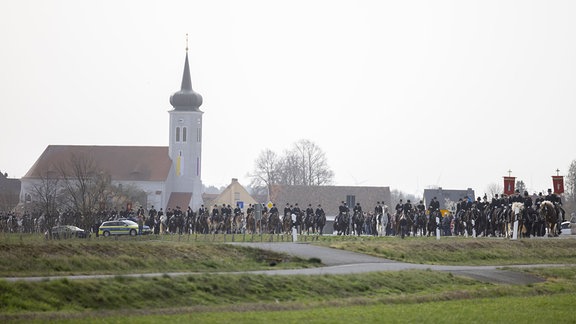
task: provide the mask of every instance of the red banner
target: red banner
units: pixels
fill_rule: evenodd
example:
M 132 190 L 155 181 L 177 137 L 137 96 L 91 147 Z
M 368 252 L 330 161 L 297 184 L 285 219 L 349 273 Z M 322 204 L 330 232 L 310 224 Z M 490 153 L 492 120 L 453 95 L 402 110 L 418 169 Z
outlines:
M 553 184 L 553 192 L 556 194 L 560 194 L 564 193 L 564 185 L 563 176 L 552 176 Z
M 514 194 L 515 186 L 515 177 L 506 177 L 505 175 L 504 180 L 504 194 L 506 195 L 510 195 Z

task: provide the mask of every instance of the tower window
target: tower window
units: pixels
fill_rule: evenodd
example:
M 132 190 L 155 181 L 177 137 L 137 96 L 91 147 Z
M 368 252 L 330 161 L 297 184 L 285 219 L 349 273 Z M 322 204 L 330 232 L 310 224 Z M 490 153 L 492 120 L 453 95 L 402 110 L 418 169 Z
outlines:
M 184 160 L 182 156 L 182 151 L 179 151 L 179 154 L 176 161 L 176 175 L 178 176 L 182 176 L 184 173 Z
M 180 142 L 180 127 L 176 127 L 176 142 Z
M 184 127 L 182 129 L 182 141 L 185 142 L 187 141 L 187 129 L 188 128 Z

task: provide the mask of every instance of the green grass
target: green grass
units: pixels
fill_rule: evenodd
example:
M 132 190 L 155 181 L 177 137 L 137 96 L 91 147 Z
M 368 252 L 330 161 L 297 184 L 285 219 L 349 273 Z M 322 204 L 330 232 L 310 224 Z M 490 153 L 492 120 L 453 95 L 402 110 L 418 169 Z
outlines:
M 205 322 L 267 323 L 272 322 L 342 323 L 347 322 L 501 323 L 505 322 L 568 323 L 576 321 L 573 309 L 576 287 L 576 266 L 513 270 L 530 272 L 547 280 L 541 283 L 526 285 L 499 285 L 485 283 L 443 272 L 413 270 L 349 275 L 277 276 L 210 273 L 261 269 L 311 267 L 321 265 L 318 259 L 303 260 L 285 255 L 234 245 L 216 243 L 224 237 L 214 237 L 214 243 L 178 236 L 134 238 L 47 241 L 36 236 L 0 235 L 0 276 L 19 276 L 81 274 L 107 274 L 189 272 L 196 273 L 175 277 L 163 276 L 151 278 L 118 276 L 107 279 L 74 280 L 64 279 L 34 282 L 9 282 L 0 280 L 0 322 L 43 323 L 47 321 L 110 323 Z M 567 239 L 553 240 L 538 239 L 513 241 L 498 239 L 449 238 L 440 240 L 421 238 L 400 239 L 394 238 L 321 237 L 315 243 L 414 263 L 459 264 L 482 264 L 575 263 L 576 240 Z
M 506 297 L 451 301 L 430 302 L 399 305 L 381 304 L 362 306 L 338 307 L 319 307 L 312 309 L 289 311 L 266 311 L 242 313 L 230 312 L 191 313 L 180 315 L 161 315 L 142 317 L 138 316 L 121 321 L 125 323 L 156 323 L 160 322 L 181 323 L 269 323 L 277 322 L 284 323 L 481 323 L 574 323 L 575 319 L 572 310 L 576 301 L 576 296 L 569 294 L 557 295 L 553 300 L 545 296 L 527 297 Z M 97 323 L 112 322 L 104 319 L 89 322 Z
M 376 321 L 386 313 L 389 320 L 397 319 L 403 322 L 423 321 L 432 322 L 458 322 L 472 315 L 481 322 L 512 322 L 532 316 L 547 323 L 561 323 L 574 318 L 572 307 L 567 306 L 576 301 L 573 292 L 576 288 L 576 266 L 563 268 L 526 270 L 549 279 L 543 283 L 521 286 L 487 284 L 442 272 L 416 271 L 370 273 L 359 275 L 307 276 L 223 275 L 200 274 L 180 277 L 136 278 L 118 277 L 112 280 L 56 280 L 32 283 L 26 282 L 0 282 L 0 321 L 23 321 L 68 320 L 72 322 L 89 318 L 94 322 L 183 322 L 194 318 L 196 322 L 229 322 L 233 320 L 247 322 L 255 319 L 260 322 L 282 319 L 283 323 L 316 318 L 319 323 Z M 541 314 L 546 304 L 549 314 Z
M 216 243 L 145 240 L 82 240 L 60 240 L 0 241 L 0 277 L 43 276 L 90 274 L 117 274 L 163 272 L 199 272 L 259 270 L 274 268 L 298 268 L 319 266 L 318 260 L 303 260 L 292 256 L 235 245 Z
M 576 239 L 532 239 L 510 240 L 498 238 L 474 238 L 452 237 L 439 239 L 422 237 L 402 239 L 394 237 L 358 237 L 346 238 L 335 236 L 337 237 L 323 237 L 313 244 L 363 253 L 376 256 L 404 262 L 425 264 L 464 265 L 503 265 L 526 264 L 569 264 L 576 263 Z

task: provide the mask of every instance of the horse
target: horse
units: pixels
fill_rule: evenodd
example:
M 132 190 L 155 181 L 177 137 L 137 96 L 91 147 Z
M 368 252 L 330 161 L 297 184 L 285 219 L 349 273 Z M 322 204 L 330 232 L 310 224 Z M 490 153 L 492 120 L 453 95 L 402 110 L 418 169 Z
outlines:
M 207 234 L 208 233 L 210 229 L 209 218 L 207 213 L 202 213 L 196 218 L 196 222 L 194 230 L 197 233 Z
M 292 216 L 289 214 L 285 214 L 282 219 L 282 224 L 283 232 L 287 234 L 291 234 L 293 225 Z
M 311 214 L 307 212 L 304 218 L 303 223 L 304 223 L 303 226 L 304 232 L 305 230 L 307 234 L 310 234 L 310 232 L 315 233 L 316 228 L 315 227 L 315 222 L 314 215 L 312 212 Z
M 554 237 L 558 236 L 557 230 L 558 216 L 555 207 L 552 202 L 548 201 L 543 201 L 540 205 L 540 213 L 545 220 L 546 227 L 548 231 L 548 236 L 550 237 L 554 236 Z
M 522 226 L 520 230 L 521 235 L 524 237 L 529 237 L 534 235 L 535 229 L 535 225 L 537 218 L 537 214 L 534 209 L 530 206 L 526 208 L 525 207 L 522 217 Z
M 357 211 L 353 213 L 352 220 L 352 224 L 354 233 L 359 236 L 363 233 L 364 217 L 363 213 L 361 212 Z
M 460 210 L 455 214 L 454 221 L 454 235 L 461 236 L 465 234 L 469 234 L 467 229 L 470 223 L 471 223 L 469 217 L 468 210 Z
M 233 234 L 240 234 L 244 232 L 245 225 L 245 221 L 244 214 L 241 212 L 235 212 L 233 218 L 232 216 L 231 225 L 231 230 Z
M 367 229 L 367 233 L 370 235 L 374 236 L 378 236 L 379 235 L 377 227 L 378 227 L 378 215 L 371 212 L 369 212 L 368 215 L 366 222 L 365 228 Z
M 413 210 L 408 210 L 408 211 L 404 213 L 404 215 L 407 221 L 406 231 L 405 234 L 409 237 L 411 232 L 415 237 L 416 233 L 416 226 L 415 215 Z
M 314 226 L 317 234 L 318 233 L 320 234 L 318 235 L 322 235 L 323 234 L 323 230 L 326 223 L 326 217 L 324 212 L 321 212 L 321 213 L 314 216 Z
M 339 213 L 336 217 L 334 223 L 334 230 L 338 232 L 336 233 L 339 235 L 349 235 L 350 231 L 349 225 L 350 217 L 348 212 L 342 212 L 344 213 Z
M 215 212 L 213 212 L 209 222 L 210 226 L 210 233 L 216 234 L 221 233 L 224 231 L 225 227 L 224 220 L 224 216 L 219 213 Z
M 515 221 L 519 221 L 518 226 L 519 231 L 523 228 L 523 223 L 522 216 L 524 208 L 524 204 L 521 202 L 513 202 L 511 206 L 507 206 L 504 210 L 503 215 L 504 213 L 504 223 L 505 221 L 504 232 L 506 237 L 513 237 L 513 225 Z
M 271 234 L 279 234 L 282 230 L 282 226 L 278 212 L 273 212 L 275 213 L 270 214 L 268 222 L 268 232 Z
M 298 234 L 302 234 L 302 230 L 304 227 L 304 212 L 302 211 L 297 211 L 294 213 L 296 216 L 296 220 L 295 224 L 297 231 Z
M 510 231 L 509 231 L 512 218 L 511 212 L 512 210 L 509 205 L 505 205 L 501 210 L 501 211 L 498 215 L 498 225 L 497 227 L 499 235 L 505 237 L 509 237 L 510 235 Z
M 394 229 L 394 235 L 400 235 L 401 233 L 400 219 L 403 214 L 401 211 L 397 211 L 395 215 L 392 218 L 392 222 L 391 222 L 393 226 L 392 228 Z
M 255 234 L 257 229 L 256 222 L 254 215 L 254 212 L 249 211 L 246 217 L 246 229 L 249 234 Z
M 426 236 L 427 232 L 427 220 L 426 213 L 423 211 L 418 211 L 415 216 L 415 235 L 424 236 Z

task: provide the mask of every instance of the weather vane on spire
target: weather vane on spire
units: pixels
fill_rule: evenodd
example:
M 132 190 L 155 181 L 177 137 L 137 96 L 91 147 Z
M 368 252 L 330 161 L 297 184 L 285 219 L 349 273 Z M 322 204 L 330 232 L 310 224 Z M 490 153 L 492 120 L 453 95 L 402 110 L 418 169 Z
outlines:
M 188 33 L 186 33 L 186 52 L 188 52 Z

